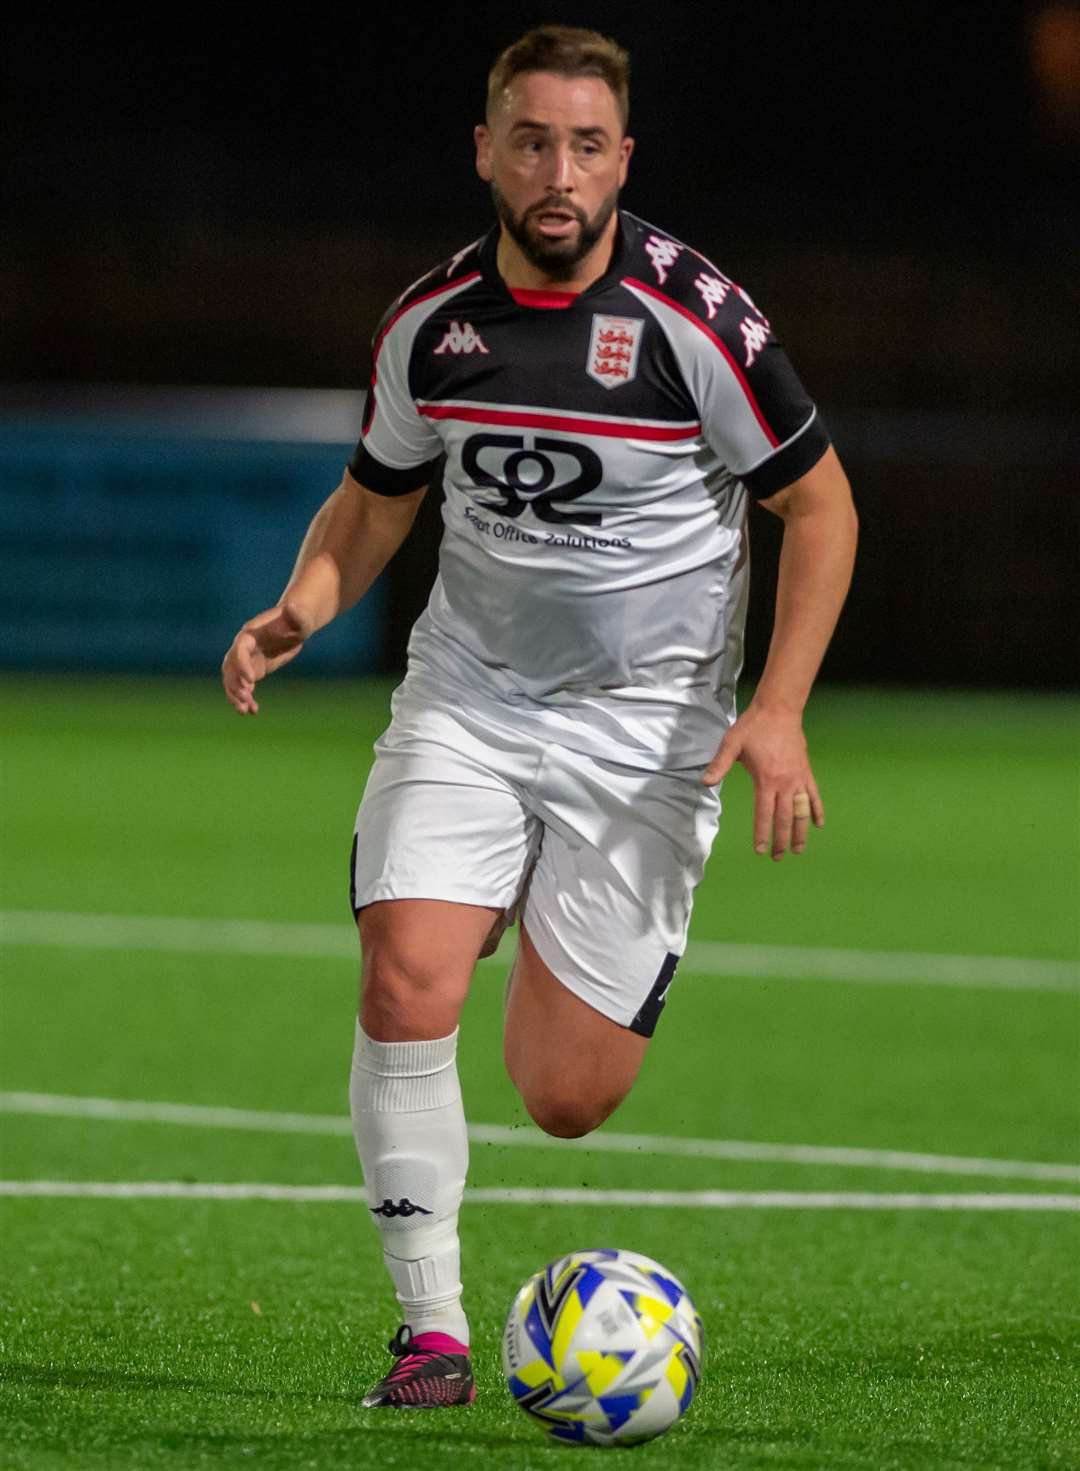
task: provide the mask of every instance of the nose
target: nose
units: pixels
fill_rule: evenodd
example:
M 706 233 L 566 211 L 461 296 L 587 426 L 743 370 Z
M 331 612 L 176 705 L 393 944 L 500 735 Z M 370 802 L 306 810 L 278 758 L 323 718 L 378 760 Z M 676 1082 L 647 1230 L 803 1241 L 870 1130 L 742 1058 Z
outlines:
M 569 146 L 560 146 L 553 153 L 551 184 L 552 191 L 560 195 L 572 192 L 574 183 L 572 154 Z

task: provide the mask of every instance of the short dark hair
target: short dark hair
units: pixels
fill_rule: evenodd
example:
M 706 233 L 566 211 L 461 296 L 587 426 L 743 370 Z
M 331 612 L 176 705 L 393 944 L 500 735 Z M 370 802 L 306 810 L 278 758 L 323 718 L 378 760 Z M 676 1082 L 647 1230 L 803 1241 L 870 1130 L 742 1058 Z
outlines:
M 532 29 L 502 52 L 489 73 L 487 97 L 487 118 L 491 119 L 502 94 L 516 76 L 522 73 L 543 71 L 566 77 L 595 76 L 606 82 L 615 96 L 624 132 L 629 119 L 629 54 L 613 40 L 591 30 L 559 25 L 543 25 Z

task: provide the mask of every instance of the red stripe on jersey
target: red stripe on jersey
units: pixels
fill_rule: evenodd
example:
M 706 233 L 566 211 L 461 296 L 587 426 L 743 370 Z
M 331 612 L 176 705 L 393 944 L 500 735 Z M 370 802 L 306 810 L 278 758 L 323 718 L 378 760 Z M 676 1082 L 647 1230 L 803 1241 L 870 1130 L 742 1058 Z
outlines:
M 472 408 L 452 405 L 418 404 L 418 413 L 431 419 L 452 420 L 475 423 L 546 429 L 559 429 L 569 432 L 596 436 L 661 441 L 677 441 L 695 438 L 701 431 L 701 424 L 672 427 L 640 424 L 627 420 L 622 421 L 584 418 L 530 411 L 500 410 L 483 407 Z
M 382 344 L 389 332 L 404 315 L 414 307 L 456 288 L 473 282 L 481 277 L 481 271 L 476 271 L 419 296 L 395 313 L 382 330 L 374 343 L 370 387 L 371 400 L 374 404 L 374 393 L 377 382 L 377 363 Z M 374 422 L 374 411 L 367 416 L 367 425 L 362 430 L 362 438 L 366 438 Z
M 519 288 L 509 288 L 511 295 L 516 303 L 534 308 L 563 309 L 570 307 L 577 299 L 579 293 Z
M 710 339 L 726 360 L 742 390 L 755 416 L 772 447 L 779 447 L 780 441 L 768 423 L 743 372 L 720 337 L 716 334 L 689 309 L 649 284 L 633 278 L 624 278 L 624 284 L 655 298 L 679 313 Z

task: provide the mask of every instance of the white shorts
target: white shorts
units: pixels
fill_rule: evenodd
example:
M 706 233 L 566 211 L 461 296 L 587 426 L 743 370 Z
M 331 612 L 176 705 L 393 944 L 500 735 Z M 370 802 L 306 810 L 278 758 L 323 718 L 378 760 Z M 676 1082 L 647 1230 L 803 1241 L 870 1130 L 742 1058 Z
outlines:
M 716 832 L 721 805 L 714 791 L 701 786 L 700 772 L 651 772 L 590 757 L 537 739 L 470 709 L 453 709 L 398 692 L 391 724 L 375 744 L 376 759 L 358 812 L 351 867 L 351 899 L 354 913 L 373 901 L 406 898 L 438 899 L 508 909 L 523 898 L 522 920 L 538 953 L 562 984 L 601 1013 L 644 1036 L 652 1035 L 686 939 L 693 897 Z

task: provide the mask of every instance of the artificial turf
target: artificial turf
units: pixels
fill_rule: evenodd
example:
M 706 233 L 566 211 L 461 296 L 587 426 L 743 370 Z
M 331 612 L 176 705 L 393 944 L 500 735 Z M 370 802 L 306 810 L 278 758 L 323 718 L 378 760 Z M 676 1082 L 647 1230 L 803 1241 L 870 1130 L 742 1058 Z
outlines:
M 684 1423 L 634 1454 L 635 1464 L 698 1467 L 1070 1467 L 1080 1464 L 1080 1347 L 1077 1215 L 1045 1212 L 663 1209 L 659 1207 L 466 1205 L 462 1216 L 463 1270 L 481 1393 L 471 1409 L 417 1416 L 360 1410 L 358 1397 L 386 1368 L 396 1309 L 370 1224 L 356 1203 L 8 1199 L 1 1201 L 0 1462 L 15 1469 L 198 1466 L 535 1468 L 573 1454 L 545 1442 L 508 1399 L 498 1373 L 498 1335 L 516 1285 L 545 1261 L 575 1247 L 617 1244 L 655 1256 L 686 1280 L 707 1325 L 704 1383 Z M 387 688 L 280 680 L 254 722 L 235 718 L 210 682 L 22 679 L 4 685 L 4 909 L 347 923 L 345 855 L 373 738 L 384 723 Z M 806 857 L 776 865 L 751 853 L 747 780 L 737 771 L 725 790 L 725 817 L 695 912 L 696 940 L 1052 958 L 1076 955 L 1075 702 L 1065 699 L 821 690 L 811 707 L 810 744 L 830 815 Z M 1031 1161 L 1078 1161 L 1078 1008 L 1074 991 L 720 976 L 681 970 L 636 1088 L 607 1126 L 609 1131 L 919 1151 Z M 67 919 L 54 944 L 4 946 L 3 1090 L 158 1101 L 343 1116 L 357 969 L 348 959 L 91 949 Z M 359 1183 L 348 1134 L 304 1135 L 11 1113 L 2 1116 L 4 1180 Z M 1080 1193 L 1080 1185 L 889 1170 L 473 1143 L 470 1186 Z M 460 1068 L 470 1122 L 528 1126 L 501 1064 L 502 967 L 480 967 L 461 1025 Z

